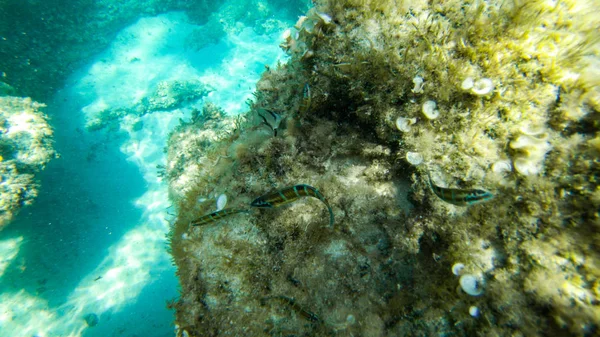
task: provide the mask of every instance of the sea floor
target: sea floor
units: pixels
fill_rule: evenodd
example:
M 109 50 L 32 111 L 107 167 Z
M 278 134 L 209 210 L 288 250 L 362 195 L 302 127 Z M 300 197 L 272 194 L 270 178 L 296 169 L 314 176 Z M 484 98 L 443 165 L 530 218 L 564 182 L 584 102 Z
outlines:
M 173 313 L 166 308 L 166 301 L 177 297 L 177 279 L 166 246 L 166 235 L 173 212 L 167 196 L 166 184 L 157 176 L 157 165 L 165 164 L 164 150 L 169 132 L 182 119 L 188 119 L 192 108 L 201 108 L 202 101 L 169 111 L 158 111 L 140 117 L 141 129 L 126 128 L 89 132 L 85 128 L 86 114 L 105 108 L 129 107 L 144 97 L 161 81 L 200 79 L 214 88 L 206 99 L 222 107 L 232 116 L 242 112 L 265 65 L 271 65 L 285 56 L 277 46 L 281 31 L 270 35 L 256 35 L 250 27 L 230 34 L 217 43 L 200 50 L 185 49 L 185 38 L 195 26 L 187 22 L 185 15 L 177 12 L 141 19 L 122 31 L 107 50 L 71 77 L 65 87 L 57 93 L 46 109 L 55 132 L 55 147 L 60 156 L 49 164 L 41 175 L 41 191 L 34 205 L 24 208 L 15 220 L 0 235 L 0 329 L 2 336 L 173 336 Z

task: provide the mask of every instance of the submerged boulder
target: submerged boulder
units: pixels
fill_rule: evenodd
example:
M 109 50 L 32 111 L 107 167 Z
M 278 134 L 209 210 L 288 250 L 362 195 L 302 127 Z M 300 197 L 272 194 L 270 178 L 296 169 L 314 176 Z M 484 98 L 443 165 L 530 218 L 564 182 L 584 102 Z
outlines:
M 37 195 L 39 187 L 35 175 L 56 155 L 53 149 L 52 136 L 53 132 L 48 123 L 47 116 L 40 111 L 45 105 L 37 103 L 28 98 L 5 96 L 0 98 L 0 228 L 7 224 L 21 207 L 31 204 Z

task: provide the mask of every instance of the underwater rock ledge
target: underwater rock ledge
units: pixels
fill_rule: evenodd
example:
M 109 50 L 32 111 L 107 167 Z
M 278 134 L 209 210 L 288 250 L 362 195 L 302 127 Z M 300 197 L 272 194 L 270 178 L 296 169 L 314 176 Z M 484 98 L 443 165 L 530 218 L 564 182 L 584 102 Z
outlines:
M 598 184 L 600 147 L 600 44 L 592 27 L 600 27 L 597 1 L 468 2 L 464 1 L 346 1 L 320 1 L 285 35 L 282 46 L 291 56 L 289 63 L 265 70 L 247 114 L 234 118 L 224 116 L 217 107 L 210 106 L 174 131 L 168 143 L 168 162 L 162 174 L 169 181 L 171 197 L 178 211 L 170 232 L 171 250 L 181 284 L 181 297 L 169 305 L 176 309 L 177 336 L 332 336 L 419 336 L 423 335 L 484 336 L 593 336 L 600 330 L 600 188 Z M 325 196 L 335 215 L 335 225 L 330 229 L 328 211 L 318 199 L 306 198 L 274 209 L 255 209 L 191 228 L 190 222 L 216 210 L 216 197 L 226 193 L 229 207 L 247 208 L 260 195 L 298 184 L 312 185 Z M 467 206 L 456 206 L 444 192 L 434 193 L 432 186 L 449 192 L 490 191 L 493 199 Z
M 0 101 L 0 229 L 11 221 L 16 213 L 24 206 L 31 204 L 37 195 L 39 186 L 35 176 L 55 155 L 52 139 L 53 132 L 48 123 L 48 118 L 41 110 L 45 105 L 33 101 L 29 98 L 24 98 L 8 96 L 1 96 Z

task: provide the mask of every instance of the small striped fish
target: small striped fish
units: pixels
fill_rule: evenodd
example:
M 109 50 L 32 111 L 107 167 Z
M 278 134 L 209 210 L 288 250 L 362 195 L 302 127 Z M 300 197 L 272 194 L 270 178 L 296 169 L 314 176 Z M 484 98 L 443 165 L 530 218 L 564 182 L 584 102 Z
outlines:
M 249 209 L 233 208 L 227 208 L 207 214 L 191 222 L 191 226 L 199 226 L 208 224 L 229 216 L 240 213 L 249 213 L 250 211 Z
M 478 189 L 467 189 L 449 188 L 445 188 L 434 185 L 430 175 L 429 176 L 429 182 L 430 186 L 433 191 L 438 197 L 444 201 L 454 205 L 461 206 L 466 206 L 470 205 L 484 202 L 488 201 L 493 198 L 493 194 L 487 191 Z
M 334 215 L 331 207 L 324 196 L 315 188 L 311 186 L 302 184 L 282 189 L 278 191 L 264 195 L 255 199 L 251 204 L 252 207 L 265 208 L 275 208 L 295 201 L 303 197 L 313 197 L 318 199 L 324 203 L 327 207 L 330 215 L 330 226 L 333 227 L 334 221 Z
M 302 116 L 303 115 L 307 112 L 310 107 L 311 103 L 311 92 L 310 87 L 308 83 L 305 83 L 305 84 L 303 88 L 303 94 L 301 102 L 300 101 L 299 112 Z

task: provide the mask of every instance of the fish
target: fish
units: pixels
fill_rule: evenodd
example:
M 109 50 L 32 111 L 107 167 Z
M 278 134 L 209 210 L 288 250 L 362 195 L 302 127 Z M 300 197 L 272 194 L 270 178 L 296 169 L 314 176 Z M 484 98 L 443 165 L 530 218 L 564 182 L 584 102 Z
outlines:
M 314 187 L 304 184 L 294 185 L 259 197 L 252 201 L 251 207 L 264 208 L 275 208 L 296 201 L 302 197 L 313 197 L 318 199 L 327 206 L 330 216 L 330 227 L 333 227 L 334 223 L 334 215 L 331 206 L 323 195 Z
M 98 277 L 94 279 L 94 281 L 98 281 L 98 280 L 102 279 L 102 276 L 98 276 Z
M 311 92 L 310 87 L 308 83 L 305 83 L 303 90 L 302 100 L 301 100 L 299 108 L 299 113 L 303 115 L 307 112 L 310 107 L 311 103 Z
M 318 315 L 306 309 L 297 303 L 295 299 L 287 296 L 280 295 L 271 296 L 265 297 L 260 301 L 263 303 L 271 299 L 280 301 L 283 303 L 288 305 L 297 312 L 303 317 L 308 320 L 315 323 L 320 323 L 321 321 Z
M 281 123 L 283 119 L 280 114 L 276 113 L 269 109 L 260 108 L 262 109 L 259 109 L 258 116 L 262 118 L 264 124 L 270 128 L 273 132 L 275 137 L 276 135 L 277 137 L 278 130 Z M 266 112 L 269 114 L 264 114 L 260 113 L 261 110 Z
M 429 179 L 429 183 L 432 190 L 440 199 L 448 203 L 458 206 L 466 206 L 480 203 L 488 201 L 494 197 L 494 196 L 491 192 L 479 189 L 470 189 L 448 188 L 440 187 L 434 184 L 429 173 L 428 172 Z
M 243 213 L 250 213 L 250 209 L 236 208 L 226 208 L 224 209 L 207 214 L 195 220 L 190 223 L 191 226 L 199 226 L 209 224 L 216 221 L 234 214 Z

